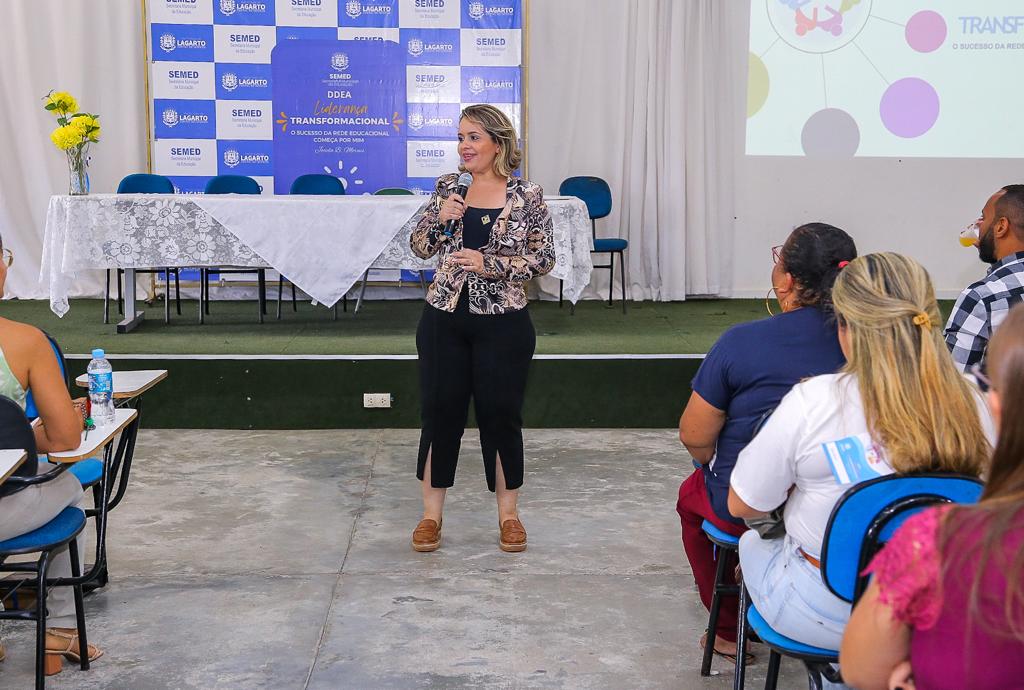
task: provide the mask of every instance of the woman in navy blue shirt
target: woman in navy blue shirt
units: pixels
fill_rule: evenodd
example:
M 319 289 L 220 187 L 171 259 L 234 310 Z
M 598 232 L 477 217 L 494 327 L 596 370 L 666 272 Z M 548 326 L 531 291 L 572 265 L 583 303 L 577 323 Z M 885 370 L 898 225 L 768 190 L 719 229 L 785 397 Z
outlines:
M 692 393 L 679 423 L 680 440 L 701 467 L 680 485 L 677 509 L 682 524 L 682 541 L 704 605 L 710 609 L 716 568 L 716 550 L 701 529 L 705 519 L 729 534 L 740 535 L 747 527 L 729 514 L 727 503 L 730 475 L 740 451 L 749 443 L 762 416 L 773 409 L 792 386 L 804 378 L 834 372 L 845 364 L 832 314 L 831 289 L 841 267 L 856 257 L 856 246 L 845 231 L 825 223 L 812 223 L 796 228 L 783 245 L 773 248 L 772 287 L 782 313 L 766 319 L 734 326 L 724 333 L 709 352 L 691 384 Z M 714 653 L 731 658 L 736 650 L 737 597 L 722 596 L 714 639 Z

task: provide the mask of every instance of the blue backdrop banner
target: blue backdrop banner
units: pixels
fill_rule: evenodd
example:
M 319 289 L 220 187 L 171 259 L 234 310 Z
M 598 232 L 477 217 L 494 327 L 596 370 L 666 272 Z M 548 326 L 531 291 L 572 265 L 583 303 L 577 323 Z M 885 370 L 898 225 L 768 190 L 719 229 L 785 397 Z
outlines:
M 272 55 L 274 130 L 273 149 L 275 190 L 286 190 L 300 174 L 320 172 L 340 177 L 349 194 L 375 191 L 405 177 L 406 140 L 405 131 L 405 71 L 400 47 L 391 41 L 290 41 L 277 46 Z
M 524 0 L 147 0 L 153 172 L 169 176 L 181 192 L 199 192 L 211 176 L 227 173 L 255 176 L 264 193 L 287 194 L 292 180 L 302 173 L 326 173 L 340 177 L 348 193 L 371 193 L 382 187 L 402 187 L 429 194 L 436 176 L 458 169 L 456 138 L 460 109 L 472 103 L 493 103 L 509 115 L 521 136 Z

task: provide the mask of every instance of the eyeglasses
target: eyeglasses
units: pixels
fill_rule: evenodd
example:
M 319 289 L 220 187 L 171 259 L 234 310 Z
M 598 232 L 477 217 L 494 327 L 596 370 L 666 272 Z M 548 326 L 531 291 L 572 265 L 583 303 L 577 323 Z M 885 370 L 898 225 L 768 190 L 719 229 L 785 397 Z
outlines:
M 7 248 L 2 249 L 2 260 L 4 264 L 8 267 L 12 266 L 14 258 L 13 252 Z
M 773 263 L 777 264 L 782 260 L 781 253 L 784 245 L 778 245 L 771 248 L 772 253 Z
M 977 363 L 968 368 L 967 373 L 972 377 L 973 377 L 982 393 L 992 390 L 992 385 L 991 381 L 983 371 L 983 366 L 981 363 Z

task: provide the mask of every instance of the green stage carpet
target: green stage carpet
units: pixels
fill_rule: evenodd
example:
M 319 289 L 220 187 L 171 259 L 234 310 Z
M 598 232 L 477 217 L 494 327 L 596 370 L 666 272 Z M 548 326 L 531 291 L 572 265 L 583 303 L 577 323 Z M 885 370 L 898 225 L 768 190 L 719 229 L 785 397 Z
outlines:
M 300 302 L 296 314 L 286 302 L 281 322 L 276 320 L 273 304 L 264 324 L 258 325 L 255 302 L 214 302 L 205 324 L 199 325 L 196 301 L 182 301 L 183 316 L 173 314 L 170 325 L 164 325 L 162 302 L 147 307 L 144 325 L 128 335 L 116 335 L 114 323 L 103 325 L 101 300 L 73 300 L 71 310 L 62 320 L 54 315 L 45 301 L 4 300 L 0 305 L 0 315 L 39 326 L 53 335 L 68 354 L 86 353 L 100 346 L 115 354 L 197 354 L 346 355 L 415 354 L 414 332 L 424 304 L 418 300 L 366 302 L 358 315 L 351 314 L 355 302 L 333 322 L 330 310 Z M 725 328 L 733 324 L 767 316 L 763 300 L 693 300 L 685 302 L 630 302 L 624 316 L 618 301 L 613 308 L 596 301 L 581 302 L 572 316 L 567 302 L 560 310 L 556 302 L 532 302 L 530 309 L 538 335 L 537 354 L 704 354 Z

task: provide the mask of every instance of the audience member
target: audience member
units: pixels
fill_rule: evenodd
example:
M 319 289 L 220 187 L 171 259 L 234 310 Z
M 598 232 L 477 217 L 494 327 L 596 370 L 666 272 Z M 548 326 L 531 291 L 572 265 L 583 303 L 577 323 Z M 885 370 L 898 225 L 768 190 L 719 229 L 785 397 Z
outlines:
M 1024 300 L 1024 184 L 1005 186 L 989 198 L 978 221 L 979 235 L 977 246 L 980 260 L 991 265 L 985 277 L 967 287 L 958 298 L 945 328 L 945 340 L 959 369 L 966 372 L 972 365 L 981 364 L 993 332 L 1000 324 L 1012 306 Z
M 998 690 L 1021 686 L 1020 661 L 1024 653 L 1024 383 L 1024 307 L 1014 307 L 992 339 L 987 358 L 992 385 L 987 397 L 1000 434 L 980 504 L 969 506 L 931 508 L 910 518 L 870 565 L 874 579 L 852 614 L 842 645 L 841 660 L 849 683 L 863 690 L 916 687 L 920 690 Z
M 727 533 L 738 535 L 745 531 L 744 524 L 727 513 L 728 482 L 738 454 L 750 440 L 760 418 L 775 407 L 792 386 L 805 377 L 837 371 L 845 362 L 836 334 L 831 301 L 832 286 L 841 267 L 857 256 L 854 241 L 841 229 L 822 223 L 812 223 L 795 229 L 782 246 L 773 248 L 772 284 L 782 313 L 770 318 L 738 325 L 726 331 L 711 349 L 692 383 L 693 392 L 679 422 L 680 439 L 701 467 L 680 485 L 677 509 L 682 525 L 682 541 L 704 606 L 710 608 L 716 569 L 715 548 L 701 529 L 705 518 Z M 735 655 L 737 597 L 725 596 L 721 600 L 714 652 L 727 656 Z
M 25 407 L 26 391 L 31 388 L 41 422 L 34 429 L 38 453 L 69 450 L 79 445 L 83 418 L 72 402 L 52 349 L 44 334 L 31 326 L 0 317 L 0 393 Z M 54 479 L 0 497 L 0 542 L 42 527 L 68 506 L 77 505 L 84 495 L 81 485 L 73 474 L 65 472 Z M 48 610 L 46 644 L 49 668 L 58 667 L 61 655 L 77 660 L 79 652 L 73 595 L 71 587 L 55 587 L 47 595 Z M 71 564 L 67 546 L 53 552 L 49 569 L 49 577 L 71 577 Z M 0 295 L 2 295 L 11 253 L 3 248 L 0 240 L 0 248 L 6 260 L 0 264 Z M 38 474 L 50 472 L 54 465 L 39 461 Z M 97 659 L 103 652 L 90 644 L 90 659 Z M 24 609 L 25 597 L 21 595 L 19 605 Z M 5 655 L 0 646 L 0 660 Z
M 881 253 L 859 257 L 842 270 L 832 291 L 841 344 L 848 363 L 840 373 L 815 377 L 794 386 L 761 431 L 741 453 L 731 479 L 729 507 L 733 515 L 750 519 L 784 504 L 785 538 L 764 540 L 753 530 L 742 535 L 739 550 L 743 578 L 753 603 L 775 631 L 804 643 L 837 650 L 851 607 L 826 589 L 818 568 L 827 521 L 836 502 L 854 482 L 894 472 L 943 471 L 979 476 L 991 452 L 991 419 L 979 390 L 956 370 L 938 332 L 939 312 L 930 278 L 921 264 L 895 253 Z

